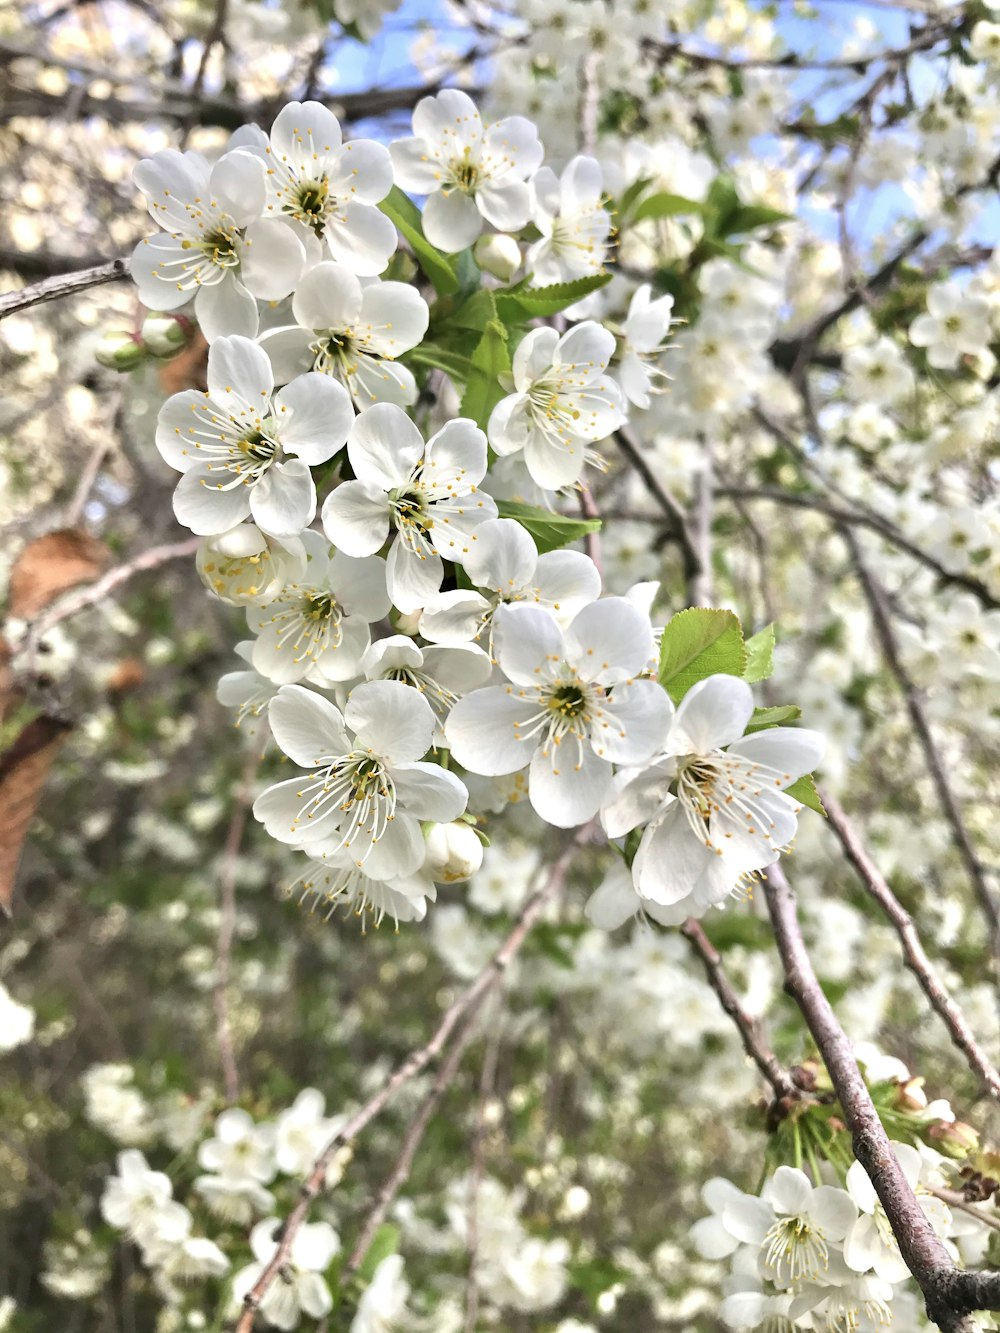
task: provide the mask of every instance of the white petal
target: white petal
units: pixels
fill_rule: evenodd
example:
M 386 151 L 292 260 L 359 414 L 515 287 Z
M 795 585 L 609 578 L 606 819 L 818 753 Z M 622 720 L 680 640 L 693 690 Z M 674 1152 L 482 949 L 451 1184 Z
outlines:
M 463 783 L 453 773 L 433 763 L 407 763 L 394 766 L 393 775 L 398 798 L 405 809 L 419 819 L 443 823 L 451 822 L 465 812 L 468 800 L 468 793 Z
M 507 594 L 520 589 L 533 579 L 538 558 L 536 547 L 530 535 L 520 523 L 510 519 L 495 519 L 484 522 L 477 530 L 477 546 L 464 563 L 466 571 L 474 583 Z
M 227 336 L 216 339 L 209 350 L 207 376 L 209 395 L 216 404 L 228 405 L 234 396 L 242 404 L 261 414 L 266 410 L 273 387 L 273 372 L 266 354 L 252 339 L 240 336 Z
M 390 490 L 406 483 L 423 457 L 425 446 L 419 431 L 404 411 L 394 404 L 379 403 L 361 413 L 355 420 L 348 439 L 348 455 L 358 480 Z
M 327 497 L 322 509 L 322 521 L 325 534 L 338 549 L 357 557 L 373 555 L 380 549 L 389 533 L 389 508 L 387 495 L 381 487 L 358 481 L 340 483 Z
M 280 749 L 303 768 L 314 768 L 326 757 L 348 754 L 351 748 L 342 713 L 324 696 L 298 685 L 283 685 L 270 702 L 268 712 L 272 732 Z
M 585 907 L 585 913 L 589 921 L 598 929 L 613 930 L 635 915 L 642 903 L 633 886 L 631 876 L 624 864 L 613 868 L 599 887 L 591 896 Z
M 304 247 L 295 230 L 284 221 L 261 219 L 248 226 L 240 251 L 240 277 L 247 289 L 253 296 L 266 301 L 278 301 L 289 295 L 301 278 L 306 260 Z
M 733 675 L 717 674 L 698 682 L 689 690 L 680 703 L 668 740 L 668 751 L 673 754 L 705 754 L 735 741 L 742 736 L 754 708 L 753 696 L 749 685 Z
M 482 231 L 483 219 L 474 199 L 460 190 L 454 189 L 448 192 L 440 190 L 428 197 L 422 216 L 424 235 L 431 244 L 446 253 L 454 253 L 467 248 L 473 244 Z
M 405 545 L 401 537 L 397 537 L 390 549 L 386 564 L 387 586 L 393 605 L 405 613 L 417 612 L 439 591 L 444 573 L 442 560 L 434 551 L 426 552 L 416 551 Z
M 421 138 L 412 137 L 391 142 L 389 147 L 396 183 L 404 190 L 423 195 L 429 195 L 439 188 L 441 178 L 441 168 L 437 159 L 428 149 L 427 143 Z
M 552 675 L 553 664 L 563 661 L 563 636 L 557 623 L 550 613 L 538 607 L 517 604 L 498 607 L 494 617 L 494 649 L 501 668 L 511 681 L 520 686 L 537 686 Z
M 813 771 L 821 761 L 826 747 L 826 739 L 820 733 L 806 729 L 779 727 L 758 732 L 738 740 L 730 746 L 730 753 L 740 754 L 752 762 L 764 764 L 778 771 L 781 776 L 781 787 L 785 787 L 798 778 Z
M 292 304 L 293 313 L 297 323 L 310 330 L 343 330 L 354 326 L 359 319 L 362 303 L 362 289 L 359 280 L 352 272 L 338 264 L 328 261 L 311 268 L 306 279 L 296 290 Z
M 812 1196 L 812 1185 L 803 1170 L 781 1164 L 776 1170 L 767 1187 L 767 1197 L 777 1213 L 802 1217 L 806 1212 Z
M 240 335 L 252 340 L 258 332 L 259 322 L 256 300 L 238 280 L 227 276 L 215 284 L 199 286 L 194 301 L 194 312 L 201 331 L 207 341 L 211 344 L 227 335 Z
M 200 464 L 187 471 L 181 478 L 173 494 L 174 513 L 180 523 L 198 535 L 217 535 L 227 531 L 248 517 L 250 512 L 250 489 L 240 485 L 228 490 L 222 489 L 218 471 Z
M 592 743 L 596 752 L 615 763 L 636 764 L 648 759 L 661 748 L 673 714 L 673 706 L 664 689 L 655 681 L 640 680 L 617 686 L 603 708 L 601 721 L 592 730 Z
M 286 462 L 272 464 L 264 475 L 250 490 L 250 509 L 255 522 L 264 532 L 278 536 L 296 536 L 309 526 L 315 516 L 316 508 L 316 493 L 310 470 L 306 463 L 293 457 Z
M 473 692 L 458 701 L 453 708 L 445 724 L 445 732 L 454 758 L 471 772 L 493 777 L 517 772 L 528 764 L 537 744 L 536 739 L 521 739 L 520 727 L 531 707 L 504 687 L 488 687 Z
M 396 248 L 397 236 L 395 226 L 378 208 L 364 203 L 350 201 L 340 207 L 344 221 L 335 223 L 328 221 L 324 232 L 332 258 L 360 276 L 375 276 L 385 269 Z
M 266 196 L 266 171 L 264 163 L 259 157 L 243 149 L 224 153 L 210 170 L 209 189 L 213 199 L 223 211 L 228 212 L 238 227 L 245 227 L 262 213 Z
M 312 466 L 326 461 L 344 445 L 355 418 L 350 396 L 345 388 L 327 375 L 311 372 L 295 378 L 275 395 L 274 406 L 283 447 Z
M 770 1206 L 762 1199 L 744 1194 L 738 1199 L 734 1199 L 727 1203 L 723 1210 L 723 1221 L 726 1229 L 742 1243 L 749 1244 L 760 1244 L 774 1221 L 774 1213 Z
M 363 291 L 361 307 L 357 321 L 359 333 L 363 336 L 367 347 L 382 356 L 395 357 L 417 345 L 423 338 L 429 324 L 429 308 L 422 296 L 411 286 L 399 282 L 390 281 L 370 284 Z
M 490 603 L 479 593 L 463 589 L 458 589 L 434 595 L 425 606 L 420 621 L 420 634 L 433 643 L 448 644 L 460 644 L 475 639 L 482 626 L 482 618 L 490 609 Z
M 566 656 L 585 680 L 597 680 L 607 685 L 622 682 L 638 675 L 649 662 L 654 652 L 654 638 L 649 620 L 623 597 L 609 597 L 591 603 L 582 608 L 570 625 L 565 636 Z
M 361 684 L 352 691 L 345 710 L 346 723 L 357 735 L 359 744 L 380 756 L 398 763 L 410 763 L 421 758 L 431 747 L 435 728 L 435 719 L 429 704 L 419 692 L 399 681 L 374 681 Z
M 579 747 L 568 736 L 559 747 L 553 745 L 537 752 L 531 762 L 529 780 L 529 796 L 532 806 L 543 820 L 558 827 L 571 828 L 584 823 L 595 816 L 610 787 L 612 776 L 611 762 L 601 759 L 586 743 Z

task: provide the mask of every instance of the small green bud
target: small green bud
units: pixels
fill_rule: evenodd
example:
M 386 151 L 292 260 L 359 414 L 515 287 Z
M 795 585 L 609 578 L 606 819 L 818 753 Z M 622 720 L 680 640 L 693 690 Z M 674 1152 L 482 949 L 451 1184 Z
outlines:
M 139 367 L 146 360 L 146 349 L 135 335 L 124 330 L 109 330 L 103 334 L 94 351 L 96 361 L 102 366 L 120 373 L 127 373 Z
M 160 359 L 169 359 L 175 356 L 190 342 L 194 329 L 193 323 L 184 316 L 154 312 L 145 319 L 140 334 L 141 342 L 149 354 Z

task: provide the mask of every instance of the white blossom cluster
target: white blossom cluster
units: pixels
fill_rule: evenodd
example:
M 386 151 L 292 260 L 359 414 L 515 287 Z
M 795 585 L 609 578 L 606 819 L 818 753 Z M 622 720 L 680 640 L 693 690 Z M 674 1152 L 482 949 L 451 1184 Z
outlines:
M 418 384 L 397 358 L 420 347 L 432 315 L 415 286 L 379 278 L 397 251 L 396 227 L 378 206 L 399 185 L 424 195 L 422 235 L 445 255 L 472 247 L 487 271 L 525 274 L 522 287 L 480 289 L 546 294 L 603 272 L 611 225 L 597 161 L 578 154 L 558 177 L 546 166 L 535 126 L 517 115 L 486 125 L 468 95 L 449 88 L 417 104 L 412 136 L 389 145 L 343 137 L 336 117 L 319 103 L 290 103 L 266 133 L 247 125 L 213 165 L 192 153 L 162 152 L 139 166 L 135 176 L 162 231 L 138 244 L 132 266 L 145 305 L 167 311 L 189 304 L 209 341 L 207 390 L 176 393 L 159 413 L 156 447 L 181 476 L 173 497 L 177 519 L 204 538 L 197 567 L 213 594 L 245 609 L 251 637 L 239 650 L 249 668 L 223 677 L 218 697 L 257 733 L 264 719 L 279 748 L 301 772 L 260 794 L 253 811 L 271 835 L 309 858 L 297 884 L 313 899 L 379 918 L 420 919 L 440 882 L 467 878 L 478 862 L 470 823 L 524 786 L 536 816 L 557 828 L 575 828 L 600 815 L 611 838 L 645 829 L 634 860 L 634 889 L 598 896 L 593 920 L 612 927 L 638 909 L 672 922 L 715 906 L 792 841 L 800 806 L 781 791 L 814 768 L 823 750 L 816 733 L 783 729 L 743 738 L 755 706 L 747 684 L 721 676 L 700 683 L 676 709 L 658 681 L 650 589 L 610 597 L 590 556 L 566 548 L 539 552 L 529 524 L 501 515 L 506 495 L 530 495 L 543 522 L 561 492 L 580 485 L 593 449 L 649 404 L 671 321 L 672 300 L 637 287 L 618 333 L 595 319 L 527 328 L 514 349 L 507 388 L 482 423 L 450 414 L 427 438 L 414 422 Z M 329 477 L 331 460 L 340 479 L 320 498 L 315 470 Z M 531 222 L 543 238 L 523 248 L 516 239 Z

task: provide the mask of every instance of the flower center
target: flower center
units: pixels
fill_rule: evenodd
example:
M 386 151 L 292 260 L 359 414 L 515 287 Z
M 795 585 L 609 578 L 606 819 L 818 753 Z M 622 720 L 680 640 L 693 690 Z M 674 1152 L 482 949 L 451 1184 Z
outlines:
M 574 683 L 556 685 L 546 700 L 546 706 L 552 714 L 569 722 L 586 714 L 589 700 L 581 686 Z
M 337 600 L 331 592 L 308 592 L 303 599 L 302 610 L 305 617 L 313 622 L 330 621 L 338 612 Z
M 278 443 L 260 430 L 253 430 L 237 442 L 237 448 L 248 458 L 257 463 L 267 464 L 273 461 L 278 448 Z
M 806 1280 L 818 1281 L 828 1268 L 829 1254 L 823 1232 L 801 1216 L 779 1217 L 766 1234 L 762 1249 L 762 1268 L 779 1285 L 784 1286 Z
M 451 177 L 453 186 L 465 193 L 472 193 L 479 182 L 481 173 L 478 165 L 471 160 L 468 148 L 463 157 L 452 161 L 451 166 Z
M 329 330 L 322 332 L 315 342 L 311 343 L 309 349 L 313 356 L 312 370 L 344 378 L 354 373 L 357 368 L 354 337 L 351 330 Z
M 433 520 L 427 510 L 426 499 L 421 489 L 411 486 L 391 491 L 389 498 L 392 522 L 405 538 L 423 536 L 433 527 Z
M 199 240 L 185 239 L 182 243 L 182 249 L 193 249 L 198 251 L 213 264 L 221 268 L 235 268 L 239 266 L 239 255 L 237 247 L 235 228 L 230 229 L 219 227 L 203 234 Z
M 311 228 L 319 236 L 322 232 L 330 204 L 329 183 L 328 177 L 324 175 L 320 180 L 305 179 L 297 181 L 293 188 L 288 202 L 283 205 L 283 211 L 296 220 Z

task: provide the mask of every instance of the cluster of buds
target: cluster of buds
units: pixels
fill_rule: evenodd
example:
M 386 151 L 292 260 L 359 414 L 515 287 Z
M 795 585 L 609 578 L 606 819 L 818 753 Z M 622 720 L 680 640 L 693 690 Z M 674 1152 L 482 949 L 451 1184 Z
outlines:
M 195 326 L 186 316 L 177 314 L 154 312 L 147 316 L 138 332 L 116 329 L 105 332 L 95 348 L 95 358 L 100 365 L 121 373 L 134 371 L 149 360 L 171 360 L 189 345 L 194 335 Z

